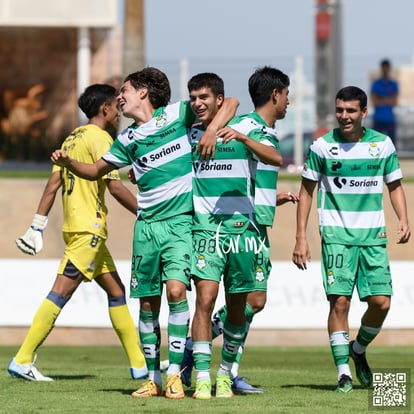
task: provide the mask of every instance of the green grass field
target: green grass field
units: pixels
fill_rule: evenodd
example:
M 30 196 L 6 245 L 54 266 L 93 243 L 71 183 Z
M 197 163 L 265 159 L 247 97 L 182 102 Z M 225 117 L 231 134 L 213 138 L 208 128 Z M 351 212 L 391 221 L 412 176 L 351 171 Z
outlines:
M 130 380 L 126 357 L 120 347 L 64 347 L 44 346 L 39 351 L 37 366 L 46 375 L 52 376 L 56 381 L 49 383 L 35 383 L 10 377 L 6 369 L 9 359 L 16 351 L 17 347 L 0 347 L 0 358 L 2 370 L 0 374 L 0 413 L 88 413 L 92 414 L 109 413 L 121 414 L 126 413 L 201 413 L 205 414 L 240 413 L 252 414 L 277 413 L 370 413 L 383 410 L 369 410 L 369 391 L 360 387 L 354 374 L 354 390 L 348 394 L 335 393 L 336 374 L 329 347 L 246 347 L 241 374 L 251 377 L 251 383 L 265 388 L 267 393 L 260 395 L 238 395 L 231 399 L 212 399 L 208 401 L 196 401 L 191 398 L 193 387 L 186 389 L 186 399 L 173 401 L 161 397 L 139 400 L 129 396 L 142 382 Z M 414 367 L 414 347 L 388 347 L 372 346 L 368 355 L 372 368 L 406 368 Z M 214 348 L 212 372 L 214 376 L 218 365 L 219 347 Z M 412 386 L 410 400 L 414 403 Z M 165 359 L 166 352 L 163 348 L 162 354 Z

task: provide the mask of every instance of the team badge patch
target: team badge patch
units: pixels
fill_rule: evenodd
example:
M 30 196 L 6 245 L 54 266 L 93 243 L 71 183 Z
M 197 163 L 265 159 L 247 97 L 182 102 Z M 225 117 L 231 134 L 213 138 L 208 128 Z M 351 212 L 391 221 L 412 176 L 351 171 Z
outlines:
M 260 266 L 258 269 L 257 267 L 256 274 L 256 280 L 259 282 L 263 282 L 265 278 L 264 277 L 263 270 Z
M 332 271 L 329 271 L 328 274 L 328 280 L 327 278 L 328 285 L 332 285 L 335 281 L 335 279 L 334 275 Z
M 376 143 L 371 143 L 368 152 L 369 150 L 369 154 L 373 157 L 378 157 L 380 152 L 380 149 Z
M 167 122 L 167 120 L 165 116 L 165 114 L 163 114 L 156 117 L 156 126 L 157 128 L 161 128 L 165 126 Z
M 201 256 L 198 256 L 198 260 L 196 265 L 199 270 L 201 270 L 205 268 L 206 266 L 205 257 L 203 255 L 199 255 Z
M 132 274 L 131 276 L 131 280 L 130 284 L 132 289 L 136 289 L 138 286 L 138 281 L 135 274 Z

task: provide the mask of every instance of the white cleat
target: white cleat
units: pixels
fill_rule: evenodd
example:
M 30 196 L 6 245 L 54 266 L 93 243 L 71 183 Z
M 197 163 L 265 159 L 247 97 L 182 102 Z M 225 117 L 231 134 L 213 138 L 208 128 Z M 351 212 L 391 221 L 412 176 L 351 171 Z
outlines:
M 28 364 L 20 364 L 16 362 L 14 357 L 10 362 L 8 366 L 8 371 L 10 375 L 14 377 L 21 378 L 31 381 L 53 381 L 53 379 L 49 377 L 44 376 L 34 365 L 34 361 Z

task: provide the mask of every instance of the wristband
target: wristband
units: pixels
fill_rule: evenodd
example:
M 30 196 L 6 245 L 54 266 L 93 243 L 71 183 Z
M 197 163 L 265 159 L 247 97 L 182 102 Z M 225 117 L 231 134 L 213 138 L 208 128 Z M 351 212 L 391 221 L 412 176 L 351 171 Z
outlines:
M 48 217 L 43 215 L 35 214 L 31 226 L 32 229 L 35 230 L 43 232 L 43 231 L 46 227 L 48 222 Z

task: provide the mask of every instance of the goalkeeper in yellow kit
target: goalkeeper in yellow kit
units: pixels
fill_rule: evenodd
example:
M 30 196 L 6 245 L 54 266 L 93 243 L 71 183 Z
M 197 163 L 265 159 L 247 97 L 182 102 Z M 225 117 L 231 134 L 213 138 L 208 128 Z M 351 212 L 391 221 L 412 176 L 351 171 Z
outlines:
M 26 254 L 35 255 L 43 248 L 42 234 L 47 224 L 47 216 L 53 205 L 58 189 L 62 186 L 62 201 L 64 214 L 63 235 L 66 246 L 55 280 L 51 290 L 36 312 L 30 329 L 23 343 L 15 356 L 8 365 L 8 371 L 12 376 L 34 381 L 52 381 L 52 378 L 44 376 L 34 365 L 35 352 L 51 331 L 60 312 L 82 281 L 96 281 L 107 293 L 110 319 L 129 359 L 131 375 L 133 379 L 145 378 L 147 374 L 145 359 L 140 348 L 137 331 L 126 303 L 125 288 L 118 274 L 112 257 L 106 245 L 107 233 L 107 209 L 104 198 L 106 187 L 113 197 L 132 213 L 136 215 L 137 203 L 136 198 L 121 182 L 118 171 L 114 171 L 95 181 L 84 180 L 76 176 L 66 169 L 55 165 L 41 198 L 31 226 L 23 236 L 16 240 L 17 247 Z M 108 151 L 113 141 L 109 133 L 117 127 L 119 116 L 116 99 L 116 90 L 112 86 L 104 84 L 95 84 L 88 87 L 79 98 L 78 105 L 88 118 L 88 123 L 75 129 L 63 142 L 62 149 L 75 159 L 92 164 Z

